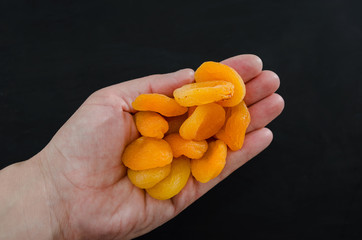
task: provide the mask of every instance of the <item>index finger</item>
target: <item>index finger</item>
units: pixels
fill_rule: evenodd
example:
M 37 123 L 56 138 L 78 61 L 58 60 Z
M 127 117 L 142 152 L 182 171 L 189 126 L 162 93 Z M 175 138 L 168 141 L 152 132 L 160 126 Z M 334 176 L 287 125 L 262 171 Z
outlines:
M 227 65 L 231 67 L 238 72 L 238 73 L 242 78 L 244 82 L 247 82 L 255 77 L 261 73 L 263 66 L 262 60 L 257 56 L 252 54 L 244 54 L 242 55 L 238 55 L 221 61 L 221 63 Z

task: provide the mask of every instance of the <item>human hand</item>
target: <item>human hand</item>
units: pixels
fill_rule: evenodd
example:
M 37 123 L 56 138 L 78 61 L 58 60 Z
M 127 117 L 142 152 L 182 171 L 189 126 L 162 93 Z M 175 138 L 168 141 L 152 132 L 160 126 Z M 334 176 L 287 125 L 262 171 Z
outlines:
M 272 140 L 272 132 L 264 127 L 280 114 L 284 106 L 284 101 L 280 96 L 274 93 L 279 85 L 279 78 L 271 71 L 262 71 L 262 64 L 259 58 L 253 55 L 240 55 L 221 62 L 234 68 L 242 77 L 246 84 L 247 93 L 245 99 L 251 115 L 251 122 L 246 135 L 243 148 L 235 152 L 229 152 L 226 166 L 220 175 L 206 184 L 197 182 L 194 178 L 190 177 L 184 189 L 172 199 L 160 201 L 152 198 L 143 190 L 136 187 L 128 180 L 125 167 L 121 162 L 121 158 L 124 148 L 139 136 L 138 132 L 133 121 L 131 104 L 136 97 L 143 93 L 159 93 L 171 95 L 174 89 L 193 81 L 193 71 L 189 68 L 172 73 L 150 76 L 114 85 L 100 90 L 91 95 L 84 103 L 56 134 L 47 146 L 32 161 L 36 162 L 42 174 L 48 199 L 53 232 L 66 239 L 77 239 L 81 238 L 90 239 L 97 238 L 128 239 L 142 235 L 161 225 L 175 216 L 235 170 L 266 148 Z

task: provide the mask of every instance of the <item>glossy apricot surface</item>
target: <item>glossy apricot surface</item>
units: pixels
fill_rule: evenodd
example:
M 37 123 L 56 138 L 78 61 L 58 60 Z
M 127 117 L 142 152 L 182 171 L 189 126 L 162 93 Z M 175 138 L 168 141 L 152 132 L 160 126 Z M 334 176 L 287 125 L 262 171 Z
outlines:
M 219 104 L 213 103 L 197 106 L 193 113 L 189 116 L 181 126 L 179 132 L 182 138 L 189 140 L 203 140 L 207 139 L 211 137 L 218 132 L 223 125 L 225 120 L 225 112 L 222 106 L 219 105 Z
M 183 188 L 186 184 L 189 178 L 190 174 L 190 160 L 184 156 L 179 158 L 175 158 L 172 162 L 171 167 L 171 171 L 167 177 L 155 185 L 154 187 L 146 189 L 147 193 L 152 197 L 156 199 L 163 200 L 169 199 L 173 197 L 179 193 Z
M 175 99 L 180 105 L 188 107 L 193 106 L 206 104 L 223 100 L 229 99 L 233 96 L 234 90 L 234 86 L 232 83 L 225 81 L 204 81 L 206 82 L 201 82 L 188 84 L 181 87 L 177 89 L 173 92 Z
M 123 153 L 122 160 L 125 166 L 133 170 L 143 170 L 152 168 L 161 167 L 171 163 L 173 157 L 171 148 L 165 140 L 147 137 L 140 137 L 128 145 L 125 149 Z
M 136 186 L 143 189 L 152 187 L 156 184 L 162 180 L 167 177 L 171 170 L 171 164 L 168 164 L 167 166 L 154 168 L 143 170 L 133 170 L 129 168 L 128 167 L 127 174 L 127 175 L 130 181 Z
M 220 174 L 224 167 L 226 162 L 227 150 L 227 146 L 222 140 L 217 140 L 210 143 L 207 151 L 203 157 L 199 159 L 195 159 L 191 160 L 191 171 L 196 180 L 200 182 L 205 183 L 216 177 Z
M 183 155 L 192 159 L 197 159 L 202 157 L 207 150 L 208 146 L 207 141 L 205 140 L 198 141 L 194 140 L 186 140 L 181 137 L 178 133 L 174 133 L 169 135 L 164 138 L 169 144 L 172 150 L 174 158 L 175 157 L 179 157 Z
M 226 118 L 225 124 L 215 136 L 216 138 L 224 141 L 228 146 L 231 150 L 236 151 L 242 148 L 244 141 L 246 130 L 249 125 L 250 121 L 251 121 L 249 112 L 247 107 L 244 101 L 236 106 L 227 109 Z
M 217 102 L 221 105 L 225 107 L 230 107 L 234 106 L 238 104 L 242 101 L 245 96 L 246 90 L 245 85 L 240 75 L 232 68 L 224 64 L 212 61 L 208 61 L 203 63 L 195 72 L 195 82 L 216 81 L 228 81 L 234 85 L 234 91 L 233 96 L 229 99 L 224 100 Z
M 168 117 L 181 115 L 187 112 L 187 108 L 178 104 L 174 99 L 162 94 L 158 94 L 154 93 L 152 94 L 142 94 L 137 97 L 132 104 L 133 108 L 138 111 L 150 111 L 157 112 L 164 116 Z
M 160 138 L 160 139 L 164 137 L 164 134 L 168 131 L 169 125 L 168 127 L 168 122 L 159 114 L 155 112 L 145 111 L 141 111 L 143 112 L 137 112 L 135 115 L 135 121 L 137 129 L 140 133 L 142 136 Z

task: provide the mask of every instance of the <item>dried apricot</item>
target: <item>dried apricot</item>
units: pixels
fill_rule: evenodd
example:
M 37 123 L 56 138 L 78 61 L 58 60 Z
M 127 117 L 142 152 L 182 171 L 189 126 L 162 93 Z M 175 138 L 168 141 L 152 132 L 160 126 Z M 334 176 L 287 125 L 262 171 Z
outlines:
M 168 122 L 159 114 L 155 112 L 143 111 L 145 112 L 137 112 L 135 115 L 135 120 L 136 126 L 138 130 L 142 136 L 159 138 L 161 139 L 168 130 Z
M 210 61 L 208 62 L 204 62 L 195 72 L 195 82 L 216 81 L 221 81 L 219 80 L 231 82 L 234 86 L 234 94 L 230 99 L 224 100 L 217 102 L 224 107 L 231 107 L 236 105 L 240 103 L 243 99 L 245 95 L 246 90 L 245 85 L 242 79 L 238 73 L 232 68 L 226 65 L 219 63 Z
M 147 137 L 140 137 L 134 141 L 129 144 L 125 149 L 123 153 L 122 160 L 125 166 L 133 170 L 143 170 L 152 168 L 161 167 L 171 163 L 173 157 L 171 148 L 165 140 Z
M 185 157 L 179 157 L 181 158 L 176 158 L 172 161 L 170 174 L 164 179 L 151 188 L 146 189 L 147 193 L 153 198 L 161 200 L 165 200 L 171 198 L 179 193 L 183 188 L 186 184 L 189 178 L 190 174 L 190 160 Z
M 133 170 L 128 168 L 127 174 L 130 181 L 136 186 L 143 189 L 152 187 L 162 180 L 168 176 L 171 170 L 171 164 L 166 165 L 166 166 L 149 169 L 143 170 L 137 170 L 139 171 Z
M 191 171 L 196 180 L 200 182 L 205 183 L 218 176 L 225 166 L 227 153 L 227 146 L 222 140 L 217 140 L 210 143 L 207 151 L 203 157 L 199 159 L 191 159 Z
M 187 112 L 187 108 L 178 104 L 174 99 L 162 94 L 158 94 L 155 93 L 151 94 L 142 94 L 137 97 L 132 104 L 133 108 L 138 111 L 148 111 L 157 112 L 164 116 L 168 116 L 168 117 L 181 115 Z
M 166 121 L 168 122 L 169 128 L 166 134 L 177 133 L 179 132 L 179 129 L 184 121 L 186 120 L 188 116 L 187 114 L 182 114 L 184 115 L 181 115 L 173 117 L 166 117 Z
M 222 106 L 218 105 L 220 104 L 213 103 L 197 106 L 194 112 L 185 121 L 181 126 L 179 132 L 182 138 L 189 140 L 204 140 L 211 137 L 218 132 L 223 125 L 225 120 L 225 112 Z
M 231 150 L 235 151 L 241 149 L 243 145 L 246 130 L 250 122 L 250 115 L 247 106 L 243 100 L 241 103 L 233 107 L 227 109 L 226 118 L 225 124 L 215 136 L 216 138 L 224 141 L 228 146 Z
M 232 97 L 234 90 L 234 86 L 232 83 L 225 81 L 206 81 L 202 82 L 187 84 L 175 90 L 174 90 L 173 94 L 175 99 L 180 105 L 188 107 L 193 106 L 206 104 L 222 100 L 229 99 Z
M 177 132 L 173 134 L 168 135 L 163 139 L 168 142 L 172 150 L 174 158 L 175 157 L 179 157 L 183 155 L 192 159 L 197 159 L 202 157 L 207 150 L 208 146 L 206 140 L 197 141 L 191 140 L 186 140 L 181 137 Z

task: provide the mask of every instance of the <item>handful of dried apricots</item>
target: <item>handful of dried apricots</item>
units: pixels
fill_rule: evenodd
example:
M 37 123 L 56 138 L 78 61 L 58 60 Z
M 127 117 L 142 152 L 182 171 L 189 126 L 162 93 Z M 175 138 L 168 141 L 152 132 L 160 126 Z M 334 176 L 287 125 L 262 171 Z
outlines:
M 134 116 L 136 127 L 142 136 L 128 145 L 123 153 L 122 162 L 128 168 L 127 173 L 129 179 L 136 186 L 146 190 L 151 197 L 162 200 L 171 198 L 179 193 L 186 184 L 191 174 L 197 181 L 205 183 L 218 176 L 225 166 L 228 146 L 232 151 L 240 150 L 243 144 L 246 130 L 250 122 L 250 115 L 246 105 L 243 100 L 246 90 L 243 80 L 235 70 L 228 66 L 220 63 L 210 61 L 202 64 L 195 72 L 195 83 L 184 85 L 173 92 L 174 98 L 159 94 L 140 94 L 132 104 L 133 108 L 138 111 Z

